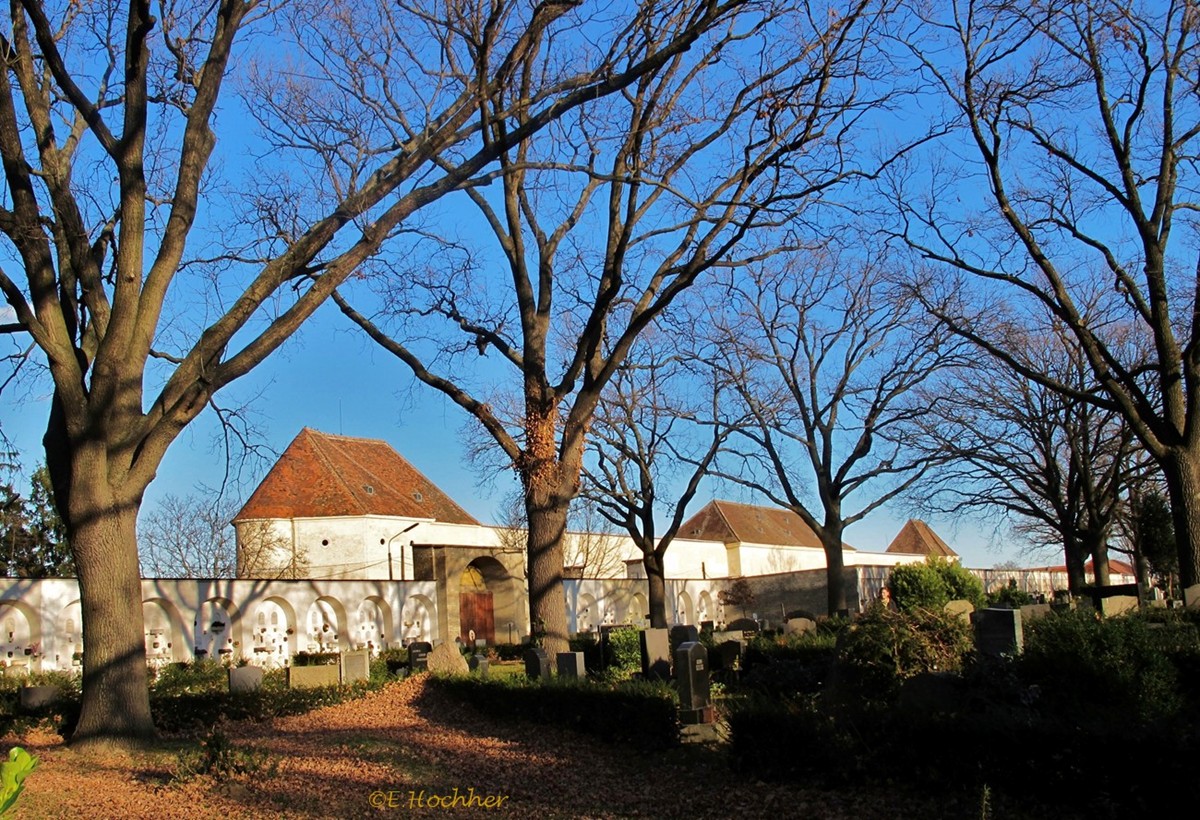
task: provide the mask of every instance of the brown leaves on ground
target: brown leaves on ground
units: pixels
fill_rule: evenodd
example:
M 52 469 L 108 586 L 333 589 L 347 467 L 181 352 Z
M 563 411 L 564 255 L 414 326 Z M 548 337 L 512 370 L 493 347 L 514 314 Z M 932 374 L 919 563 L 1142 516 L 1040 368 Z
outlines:
M 56 735 L 42 731 L 6 740 L 6 745 L 20 743 L 41 759 L 16 807 L 16 817 L 181 818 L 342 818 L 387 816 L 589 818 L 643 817 L 650 818 L 760 817 L 861 818 L 912 816 L 971 816 L 966 806 L 899 805 L 881 793 L 849 789 L 838 792 L 764 784 L 730 771 L 719 754 L 685 748 L 653 756 L 624 747 L 605 745 L 577 733 L 539 725 L 495 721 L 427 686 L 424 677 L 390 685 L 359 700 L 264 724 L 226 724 L 221 728 L 237 748 L 266 751 L 269 762 L 251 773 L 222 777 L 202 776 L 183 783 L 171 780 L 177 757 L 170 751 L 142 754 L 87 754 L 65 747 Z

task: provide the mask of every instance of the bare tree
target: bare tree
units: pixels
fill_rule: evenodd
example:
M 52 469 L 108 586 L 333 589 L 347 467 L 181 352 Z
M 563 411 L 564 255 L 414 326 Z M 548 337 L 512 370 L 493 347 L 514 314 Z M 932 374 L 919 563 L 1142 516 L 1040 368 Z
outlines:
M 642 555 L 648 586 L 648 603 L 651 627 L 668 627 L 664 559 L 685 518 L 688 507 L 713 462 L 737 425 L 722 417 L 722 391 L 716 383 L 705 385 L 705 373 L 687 365 L 686 345 L 672 345 L 666 337 L 683 340 L 688 328 L 676 325 L 660 334 L 649 334 L 641 340 L 629 362 L 618 370 L 601 400 L 591 431 L 592 458 L 585 462 L 582 494 L 593 500 L 602 515 L 627 532 Z M 666 527 L 659 533 L 657 517 L 666 515 Z
M 896 232 L 927 259 L 964 276 L 968 284 L 962 305 L 930 304 L 944 321 L 1026 377 L 1073 398 L 1121 414 L 1163 472 L 1169 489 L 1184 585 L 1200 582 L 1200 314 L 1193 242 L 1172 242 L 1177 217 L 1197 211 L 1196 143 L 1200 133 L 1200 82 L 1197 10 L 1193 2 L 1126 2 L 1115 0 L 1057 0 L 1045 3 L 965 1 L 918 8 L 919 28 L 908 40 L 922 70 L 958 121 L 960 142 L 941 144 L 917 173 L 897 183 L 903 221 Z M 1102 392 L 1084 391 L 1045 372 L 1006 341 L 978 306 L 1001 303 L 1027 314 L 1053 318 L 1075 338 Z M 1148 370 L 1123 347 L 1122 333 L 1131 322 L 1153 345 Z
M 1003 363 L 985 355 L 955 383 L 944 384 L 928 400 L 933 410 L 922 422 L 928 444 L 938 456 L 952 459 L 916 489 L 927 507 L 953 513 L 996 510 L 1013 522 L 1016 530 L 1037 546 L 1055 546 L 1063 551 L 1070 592 L 1078 594 L 1086 584 L 1085 563 L 1091 557 L 1099 585 L 1107 584 L 1108 543 L 1123 509 L 1127 492 L 1145 471 L 1137 441 L 1119 413 L 1062 394 L 1021 376 Z M 1091 372 L 1072 336 L 1061 333 L 1025 334 L 1026 361 L 1037 362 L 1040 371 L 1083 392 L 1095 387 Z
M 467 192 L 480 217 L 475 233 L 488 232 L 497 242 L 496 277 L 486 275 L 491 261 L 470 242 L 437 242 L 432 276 L 397 264 L 379 284 L 389 300 L 371 317 L 337 296 L 343 311 L 375 340 L 406 363 L 419 380 L 450 397 L 485 428 L 523 483 L 527 522 L 531 623 L 544 632 L 547 651 L 566 651 L 568 639 L 562 585 L 563 539 L 570 502 L 578 491 L 587 431 L 601 395 L 640 334 L 686 289 L 713 267 L 742 265 L 772 244 L 792 241 L 779 229 L 829 186 L 860 173 L 850 136 L 855 123 L 886 95 L 868 74 L 870 42 L 882 12 L 858 0 L 831 14 L 800 2 L 735 7 L 691 0 L 669 6 L 627 30 L 627 40 L 638 53 L 660 54 L 663 39 L 707 30 L 688 54 L 680 52 L 602 109 L 560 123 L 554 131 L 502 151 L 500 189 L 492 196 L 477 188 Z M 514 424 L 495 411 L 498 375 L 473 381 L 468 356 L 493 354 L 511 376 L 509 391 L 518 392 L 521 411 Z
M 160 578 L 232 578 L 237 568 L 237 550 L 231 521 L 237 510 L 237 504 L 226 497 L 196 493 L 185 497 L 166 495 L 139 523 L 139 553 L 143 576 Z
M 792 255 L 740 273 L 728 282 L 730 311 L 714 315 L 713 351 L 705 357 L 737 391 L 752 421 L 737 431 L 736 458 L 726 457 L 715 474 L 763 493 L 774 503 L 796 513 L 820 539 L 826 558 L 829 614 L 845 611 L 848 605 L 844 581 L 843 534 L 845 529 L 899 495 L 937 463 L 911 445 L 917 422 L 931 410 L 917 398 L 917 389 L 938 379 L 946 369 L 962 363 L 962 344 L 936 323 L 929 323 L 919 302 L 890 284 L 883 261 L 844 258 L 831 250 Z
M 52 9 L 38 0 L 11 4 L 9 26 L 0 39 L 7 81 L 0 93 L 0 147 L 5 183 L 0 228 L 16 259 L 0 273 L 0 289 L 15 315 L 0 330 L 28 335 L 47 364 L 54 391 L 45 440 L 48 468 L 79 572 L 85 643 L 82 708 L 74 740 L 136 740 L 153 734 L 146 683 L 136 530 L 140 502 L 170 443 L 211 403 L 216 392 L 250 371 L 288 339 L 339 284 L 416 223 L 413 215 L 456 188 L 483 183 L 494 160 L 560 116 L 628 87 L 685 53 L 702 30 L 725 18 L 728 5 L 711 6 L 655 41 L 654 52 L 637 48 L 638 32 L 654 21 L 653 3 L 624 15 L 606 7 L 589 15 L 580 2 L 295 2 L 278 7 L 253 0 L 217 0 L 202 4 L 146 0 L 68 3 Z M 247 93 L 246 108 L 259 118 L 264 143 L 237 127 L 225 136 L 224 162 L 216 162 L 219 99 L 234 73 Z M 253 62 L 234 59 L 236 37 L 258 15 L 271 37 L 257 42 Z

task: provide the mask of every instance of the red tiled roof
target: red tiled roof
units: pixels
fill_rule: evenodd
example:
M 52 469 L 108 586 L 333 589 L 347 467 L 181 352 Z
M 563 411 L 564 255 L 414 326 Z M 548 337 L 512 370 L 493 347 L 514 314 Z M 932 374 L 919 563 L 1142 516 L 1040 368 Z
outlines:
M 441 522 L 477 525 L 477 521 L 382 440 L 335 436 L 304 428 L 290 444 L 233 520 L 379 515 L 432 519 Z
M 904 526 L 887 548 L 886 552 L 927 555 L 932 555 L 944 557 L 957 557 L 957 553 L 942 539 L 934 532 L 926 522 L 916 519 L 910 519 Z
M 794 511 L 776 507 L 768 507 L 713 500 L 680 526 L 679 537 L 728 543 L 750 543 L 821 548 L 820 538 Z M 844 550 L 855 550 L 850 545 L 843 544 Z

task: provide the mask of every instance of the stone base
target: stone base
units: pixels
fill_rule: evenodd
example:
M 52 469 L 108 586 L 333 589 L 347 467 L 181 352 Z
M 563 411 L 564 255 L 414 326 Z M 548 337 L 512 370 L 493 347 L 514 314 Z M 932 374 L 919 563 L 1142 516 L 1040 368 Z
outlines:
M 710 705 L 694 709 L 679 709 L 679 719 L 681 723 L 686 726 L 693 725 L 712 724 L 716 722 L 715 707 Z
M 713 723 L 703 723 L 685 725 L 681 727 L 681 742 L 685 744 L 710 743 L 716 743 L 720 741 L 720 737 L 717 725 Z

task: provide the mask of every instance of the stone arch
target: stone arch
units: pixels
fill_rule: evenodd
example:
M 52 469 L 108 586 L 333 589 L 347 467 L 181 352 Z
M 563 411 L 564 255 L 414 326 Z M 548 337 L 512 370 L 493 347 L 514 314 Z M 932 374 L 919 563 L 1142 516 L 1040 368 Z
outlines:
M 283 667 L 297 650 L 299 639 L 295 611 L 290 602 L 280 596 L 270 596 L 259 603 L 255 609 L 251 624 L 252 636 L 250 640 L 251 651 L 248 655 L 256 665 L 271 667 Z
M 589 633 L 596 630 L 602 617 L 595 597 L 587 593 L 582 593 L 578 599 L 576 615 L 576 632 L 581 633 Z
M 433 616 L 436 608 L 432 600 L 423 595 L 418 594 L 409 596 L 402 607 L 400 640 L 405 646 L 415 641 L 421 641 L 432 642 L 436 634 L 436 622 Z
M 350 641 L 347 632 L 348 623 L 345 609 L 341 601 L 331 596 L 325 595 L 317 598 L 309 608 L 304 627 L 307 637 L 307 646 L 301 647 L 311 652 L 334 652 L 350 648 Z
M 675 624 L 695 624 L 695 614 L 691 596 L 685 591 L 680 591 L 676 598 L 675 615 Z
M 633 594 L 630 600 L 629 607 L 626 613 L 625 622 L 636 627 L 644 627 L 647 623 L 648 606 L 645 596 L 639 592 Z
M 472 630 L 476 639 L 486 639 L 490 645 L 495 643 L 497 634 L 506 635 L 508 625 L 517 622 L 520 593 L 517 582 L 502 563 L 493 557 L 481 556 L 472 560 L 463 570 L 459 577 L 459 624 L 458 637 L 465 642 L 469 642 Z
M 713 610 L 712 596 L 708 590 L 705 590 L 700 593 L 698 600 L 697 613 L 697 623 L 705 621 L 709 621 L 713 620 L 714 608 Z
M 188 660 L 190 654 L 186 645 L 186 628 L 181 615 L 173 603 L 163 598 L 152 598 L 143 601 L 143 615 L 144 633 L 147 661 L 153 665 L 160 666 L 172 661 Z
M 391 609 L 387 602 L 377 595 L 371 595 L 364 599 L 357 608 L 355 620 L 351 633 L 351 641 L 356 649 L 369 649 L 373 655 L 387 646 L 387 641 L 392 638 L 390 626 L 392 622 Z
M 40 618 L 37 612 L 25 602 L 9 599 L 0 600 L 0 660 L 6 665 L 28 666 L 32 664 L 35 655 L 40 655 L 41 650 L 42 632 Z
M 80 668 L 83 649 L 81 615 L 81 602 L 77 599 L 63 607 L 60 613 L 58 621 L 59 649 L 55 659 L 58 669 Z
M 216 659 L 236 661 L 243 644 L 241 632 L 242 625 L 240 608 L 232 601 L 221 596 L 213 596 L 202 602 L 198 609 L 195 624 L 195 653 L 198 658 L 206 657 Z

